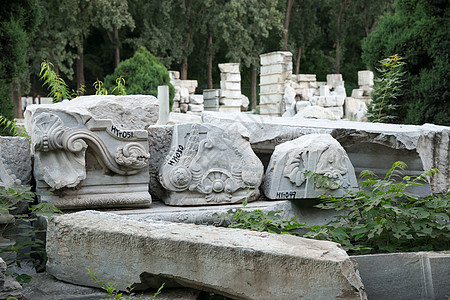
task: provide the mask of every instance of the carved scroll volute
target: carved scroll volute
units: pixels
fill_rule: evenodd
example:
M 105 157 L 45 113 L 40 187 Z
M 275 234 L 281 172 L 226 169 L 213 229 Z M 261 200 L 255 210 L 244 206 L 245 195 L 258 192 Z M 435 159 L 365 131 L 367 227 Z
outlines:
M 48 113 L 43 113 L 38 115 L 34 121 L 31 139 L 35 150 L 42 151 L 50 151 L 63 148 L 61 138 L 65 131 L 62 120 L 56 115 Z

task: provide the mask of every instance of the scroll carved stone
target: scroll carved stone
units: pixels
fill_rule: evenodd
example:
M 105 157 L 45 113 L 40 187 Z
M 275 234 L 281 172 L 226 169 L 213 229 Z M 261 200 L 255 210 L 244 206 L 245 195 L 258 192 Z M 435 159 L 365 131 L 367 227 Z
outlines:
M 148 163 L 149 155 L 148 151 L 147 132 L 143 130 L 125 130 L 119 129 L 109 120 L 97 120 L 93 118 L 86 119 L 75 112 L 45 111 L 36 108 L 26 115 L 32 118 L 31 122 L 32 126 L 31 140 L 35 155 L 35 176 L 38 182 L 37 189 L 41 201 L 54 203 L 59 208 L 73 209 L 89 207 L 105 207 L 149 206 L 152 200 L 148 192 Z
M 328 194 L 336 196 L 342 196 L 353 187 L 357 186 L 356 176 L 352 165 L 345 151 L 342 147 L 331 135 L 325 134 L 309 134 L 276 146 L 265 175 L 264 194 L 271 199 L 291 199 L 316 198 L 323 194 Z
M 159 179 L 164 188 L 168 189 L 168 196 L 163 199 L 166 204 L 173 205 L 206 205 L 242 202 L 245 198 L 249 201 L 256 199 L 259 195 L 258 188 L 261 183 L 263 172 L 263 165 L 251 149 L 245 129 L 239 125 L 235 125 L 227 130 L 208 124 L 186 124 L 175 126 L 171 149 L 160 170 Z

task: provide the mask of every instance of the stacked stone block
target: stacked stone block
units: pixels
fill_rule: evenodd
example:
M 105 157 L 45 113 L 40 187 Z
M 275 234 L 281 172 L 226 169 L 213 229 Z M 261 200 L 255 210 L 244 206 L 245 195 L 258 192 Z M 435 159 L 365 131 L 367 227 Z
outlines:
M 260 55 L 261 70 L 260 81 L 260 114 L 265 115 L 274 115 L 279 116 L 283 114 L 285 110 L 282 102 L 285 88 L 285 82 L 292 79 L 292 53 L 288 52 L 283 52 L 273 52 Z
M 371 100 L 371 94 L 373 90 L 374 82 L 374 76 L 373 72 L 368 70 L 358 71 L 358 82 L 359 88 L 352 91 L 351 97 L 346 98 L 345 105 L 345 114 L 347 119 L 359 121 L 366 121 L 367 106 Z
M 220 83 L 221 91 L 219 101 L 220 106 L 219 107 L 219 112 L 240 112 L 242 103 L 241 84 L 241 77 L 239 69 L 239 63 L 225 63 L 223 64 L 219 64 L 219 68 L 221 72 L 221 79 Z
M 200 101 L 198 96 L 196 99 L 192 100 L 191 96 L 193 96 L 198 85 L 197 80 L 181 80 L 179 72 L 175 71 L 169 71 L 170 79 L 170 83 L 174 86 L 175 90 L 175 94 L 172 109 L 173 112 L 181 112 L 185 113 L 191 110 L 194 112 L 199 112 L 203 111 L 203 107 L 197 105 L 203 105 L 202 99 Z M 191 100 L 193 101 L 191 104 Z
M 219 109 L 220 89 L 205 89 L 207 90 L 203 90 L 204 108 L 205 111 L 219 111 Z

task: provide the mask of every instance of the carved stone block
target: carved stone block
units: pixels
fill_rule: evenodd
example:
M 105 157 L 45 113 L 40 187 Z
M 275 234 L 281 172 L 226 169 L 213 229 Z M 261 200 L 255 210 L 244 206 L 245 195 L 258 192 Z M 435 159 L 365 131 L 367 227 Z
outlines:
M 175 126 L 172 140 L 171 149 L 160 169 L 159 179 L 163 187 L 168 191 L 168 195 L 162 200 L 169 205 L 207 205 L 243 202 L 246 198 L 248 201 L 255 200 L 259 195 L 258 187 L 261 183 L 263 174 L 263 166 L 261 162 L 251 149 L 248 139 L 247 131 L 239 124 L 235 124 L 226 129 L 208 124 L 180 124 Z
M 61 109 L 64 103 L 60 105 L 49 105 L 30 108 L 27 112 L 27 123 L 32 125 L 29 131 L 35 159 L 34 174 L 37 184 L 38 199 L 42 202 L 49 202 L 61 209 L 73 209 L 123 207 L 149 207 L 151 203 L 151 197 L 148 191 L 149 178 L 148 165 L 149 156 L 147 131 L 126 129 L 125 125 L 113 123 L 111 119 L 96 119 L 86 111 L 73 109 L 72 111 Z
M 321 195 L 326 194 L 337 196 L 342 196 L 353 187 L 357 187 L 357 182 L 354 169 L 345 151 L 339 143 L 330 134 L 309 134 L 276 146 L 265 175 L 264 184 L 264 194 L 270 199 L 292 199 L 315 198 Z

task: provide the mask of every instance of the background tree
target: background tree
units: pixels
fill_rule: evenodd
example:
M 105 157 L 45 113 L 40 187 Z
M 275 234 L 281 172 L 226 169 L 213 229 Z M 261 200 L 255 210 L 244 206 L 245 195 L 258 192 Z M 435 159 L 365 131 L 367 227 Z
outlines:
M 397 53 L 405 58 L 405 70 L 407 79 L 401 92 L 403 96 L 397 98 L 395 104 L 401 106 L 396 110 L 398 122 L 421 124 L 428 122 L 445 125 L 450 125 L 450 65 L 449 60 L 450 38 L 448 32 L 450 25 L 450 5 L 448 1 L 438 0 L 429 1 L 397 0 L 395 4 L 395 13 L 384 16 L 375 29 L 363 42 L 363 59 L 373 70 L 378 61 L 393 54 Z
M 7 1 L 3 3 L 0 12 L 0 52 L 2 55 L 0 57 L 0 114 L 7 118 L 12 120 L 14 116 L 21 117 L 20 91 L 28 89 L 29 81 L 26 77 L 28 73 L 28 60 L 30 41 L 32 36 L 42 19 L 39 3 L 37 0 L 20 0 L 16 1 Z M 14 104 L 13 101 L 13 92 L 14 94 Z

